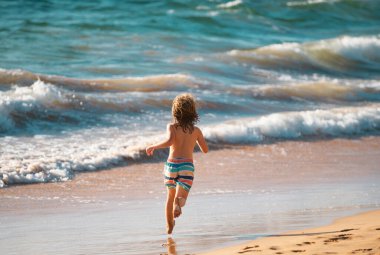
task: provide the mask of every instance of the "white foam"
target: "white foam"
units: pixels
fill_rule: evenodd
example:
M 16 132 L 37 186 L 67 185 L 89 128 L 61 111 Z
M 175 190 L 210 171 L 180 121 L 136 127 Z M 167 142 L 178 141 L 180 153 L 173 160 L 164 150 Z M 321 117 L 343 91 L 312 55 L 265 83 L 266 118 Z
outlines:
M 376 104 L 371 106 L 356 107 L 336 108 L 329 110 L 320 110 L 296 112 L 275 113 L 257 118 L 240 119 L 216 125 L 211 127 L 207 127 L 204 131 L 205 136 L 210 140 L 216 142 L 239 143 L 255 143 L 264 141 L 267 139 L 291 139 L 302 138 L 312 136 L 327 136 L 358 135 L 373 131 L 378 131 L 380 128 L 380 105 Z
M 221 8 L 229 8 L 237 6 L 243 3 L 243 1 L 241 0 L 234 0 L 232 1 L 221 4 L 220 4 L 216 7 Z
M 309 0 L 305 1 L 295 1 L 287 2 L 287 6 L 302 6 L 311 5 L 327 3 L 332 3 L 339 2 L 342 0 Z
M 30 144 L 24 138 L 16 137 L 9 137 L 2 140 L 3 143 L 1 148 L 3 156 L 0 159 L 0 186 L 7 184 L 47 182 L 64 181 L 71 179 L 77 171 L 89 171 L 103 169 L 112 166 L 119 165 L 128 159 L 139 159 L 147 145 L 163 139 L 163 136 L 155 133 L 147 133 L 143 136 L 122 131 L 116 128 L 105 128 L 102 130 L 98 129 L 95 131 L 91 129 L 71 134 L 64 137 L 43 135 L 30 139 Z M 22 151 L 29 151 L 25 154 L 16 153 Z
M 20 87 L 16 85 L 9 90 L 5 91 L 0 91 L 0 131 L 4 131 L 9 130 L 14 127 L 15 123 L 13 121 L 10 117 L 11 112 L 24 112 L 31 111 L 35 107 L 37 107 L 42 104 L 57 101 L 65 101 L 61 93 L 57 88 L 50 84 L 46 84 L 39 80 L 38 80 L 29 87 Z

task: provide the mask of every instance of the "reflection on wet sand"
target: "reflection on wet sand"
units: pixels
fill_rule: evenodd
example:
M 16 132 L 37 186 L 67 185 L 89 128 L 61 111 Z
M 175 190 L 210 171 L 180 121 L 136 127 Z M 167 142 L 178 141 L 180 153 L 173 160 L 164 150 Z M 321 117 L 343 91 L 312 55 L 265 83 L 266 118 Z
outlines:
M 172 237 L 168 237 L 167 239 L 167 243 L 163 244 L 162 246 L 167 248 L 167 255 L 177 255 L 176 248 L 176 244 L 173 238 Z

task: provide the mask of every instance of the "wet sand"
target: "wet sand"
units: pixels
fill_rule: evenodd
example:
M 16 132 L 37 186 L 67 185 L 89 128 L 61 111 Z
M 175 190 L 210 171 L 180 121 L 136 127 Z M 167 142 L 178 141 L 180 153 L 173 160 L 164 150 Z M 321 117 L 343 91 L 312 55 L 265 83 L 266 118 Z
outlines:
M 331 225 L 316 228 L 299 231 L 293 231 L 256 240 L 237 246 L 227 248 L 207 253 L 203 253 L 199 255 L 220 255 L 261 254 L 276 255 L 281 254 L 285 255 L 294 254 L 311 254 L 315 255 L 330 254 L 357 254 L 376 255 L 380 254 L 380 210 L 376 210 L 349 217 L 345 217 L 335 221 Z
M 177 222 L 173 238 L 177 246 L 170 246 L 178 255 L 205 251 L 292 230 L 299 230 L 327 224 L 337 218 L 380 208 L 380 137 L 368 137 L 359 139 L 340 139 L 317 141 L 291 141 L 265 145 L 233 147 L 210 151 L 207 155 L 195 153 L 196 176 L 190 197 L 181 217 Z M 164 214 L 165 192 L 162 177 L 163 162 L 150 162 L 94 172 L 78 174 L 72 181 L 56 183 L 14 186 L 0 190 L 0 243 L 7 254 L 53 253 L 58 254 L 94 254 L 98 253 L 153 254 L 169 252 L 161 244 L 166 242 Z

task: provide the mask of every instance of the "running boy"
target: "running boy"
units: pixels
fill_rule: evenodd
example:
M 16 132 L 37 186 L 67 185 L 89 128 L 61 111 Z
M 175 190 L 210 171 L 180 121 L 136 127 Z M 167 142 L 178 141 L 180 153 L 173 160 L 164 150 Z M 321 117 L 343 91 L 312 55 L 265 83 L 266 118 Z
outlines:
M 154 150 L 163 148 L 170 147 L 170 151 L 164 170 L 165 177 L 164 181 L 167 188 L 166 214 L 167 228 L 167 233 L 171 235 L 175 223 L 174 218 L 179 217 L 182 213 L 181 208 L 185 205 L 194 177 L 193 152 L 195 146 L 197 143 L 203 153 L 208 153 L 208 147 L 201 131 L 195 124 L 199 119 L 196 109 L 194 97 L 190 94 L 181 94 L 176 97 L 173 102 L 172 109 L 173 123 L 167 125 L 167 132 L 168 136 L 166 140 L 146 148 L 147 155 L 153 155 Z

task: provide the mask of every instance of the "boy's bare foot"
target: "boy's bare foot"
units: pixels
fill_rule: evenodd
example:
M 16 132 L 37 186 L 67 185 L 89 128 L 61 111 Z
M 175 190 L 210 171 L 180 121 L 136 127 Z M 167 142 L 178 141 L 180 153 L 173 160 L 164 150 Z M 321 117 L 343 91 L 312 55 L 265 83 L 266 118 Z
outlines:
M 175 198 L 174 203 L 174 209 L 173 214 L 175 218 L 179 217 L 181 214 L 182 213 L 181 208 L 179 201 L 179 198 Z
M 174 228 L 175 224 L 175 220 L 173 220 L 172 223 L 167 225 L 167 234 L 172 234 L 172 232 Z

